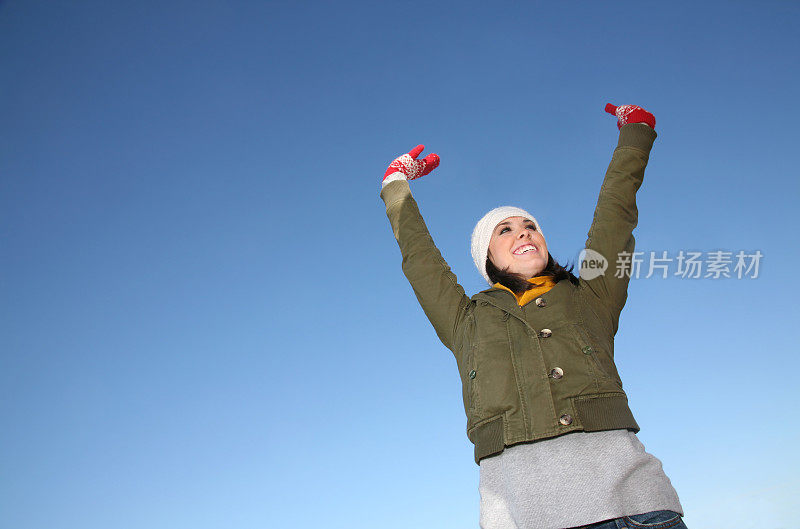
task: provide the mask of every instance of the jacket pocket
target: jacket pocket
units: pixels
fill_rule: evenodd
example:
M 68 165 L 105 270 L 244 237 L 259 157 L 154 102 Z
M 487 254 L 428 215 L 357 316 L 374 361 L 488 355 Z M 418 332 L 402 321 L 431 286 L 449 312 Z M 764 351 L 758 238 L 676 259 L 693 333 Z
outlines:
M 475 413 L 478 408 L 478 403 L 476 381 L 478 374 L 476 363 L 477 344 L 471 343 L 464 347 L 463 363 L 460 370 L 462 385 L 462 394 L 464 405 L 468 418 L 474 417 Z
M 472 348 L 472 352 L 469 356 L 467 376 L 468 392 L 470 398 L 471 408 L 474 412 L 481 409 L 480 402 L 479 381 L 477 379 L 480 375 L 477 357 L 480 352 L 477 344 L 473 344 Z
M 603 364 L 598 355 L 603 353 L 598 347 L 597 341 L 593 340 L 583 325 L 577 324 L 573 324 L 580 339 L 581 351 L 586 358 L 588 368 L 599 378 L 614 380 L 613 375 Z

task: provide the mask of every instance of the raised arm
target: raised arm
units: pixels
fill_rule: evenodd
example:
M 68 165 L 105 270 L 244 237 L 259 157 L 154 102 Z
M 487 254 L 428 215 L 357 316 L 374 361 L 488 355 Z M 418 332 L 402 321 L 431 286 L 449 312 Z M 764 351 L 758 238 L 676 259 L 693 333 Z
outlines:
M 619 317 L 626 301 L 631 269 L 630 263 L 635 246 L 635 239 L 632 233 L 638 222 L 638 212 L 636 202 L 636 193 L 641 185 L 653 143 L 657 136 L 654 129 L 655 119 L 652 114 L 637 106 L 627 105 L 616 107 L 607 104 L 606 111 L 618 116 L 619 140 L 602 184 L 593 220 L 586 243 L 586 248 L 599 253 L 609 264 L 604 274 L 591 279 L 581 278 L 581 282 L 595 299 L 597 305 L 608 318 L 614 332 L 618 329 Z M 620 267 L 623 273 L 618 273 L 618 257 L 625 251 L 628 258 L 623 257 Z
M 434 153 L 421 160 L 415 160 L 424 148 L 421 144 L 409 153 L 394 160 L 385 173 L 380 195 L 386 206 L 386 212 L 402 255 L 402 268 L 422 308 L 443 344 L 454 353 L 454 337 L 469 304 L 469 299 L 434 243 L 410 190 L 408 181 L 428 173 L 438 166 L 439 158 Z

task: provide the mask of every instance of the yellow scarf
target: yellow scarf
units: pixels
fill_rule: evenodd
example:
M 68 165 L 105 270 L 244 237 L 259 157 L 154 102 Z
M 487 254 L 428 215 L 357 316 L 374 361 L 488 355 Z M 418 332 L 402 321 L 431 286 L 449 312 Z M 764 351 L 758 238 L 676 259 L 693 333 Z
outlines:
M 536 276 L 528 279 L 529 282 L 534 284 L 535 286 L 521 294 L 516 294 L 510 289 L 499 283 L 495 283 L 492 287 L 506 290 L 512 293 L 517 300 L 519 306 L 523 306 L 542 294 L 550 290 L 556 284 L 551 276 Z

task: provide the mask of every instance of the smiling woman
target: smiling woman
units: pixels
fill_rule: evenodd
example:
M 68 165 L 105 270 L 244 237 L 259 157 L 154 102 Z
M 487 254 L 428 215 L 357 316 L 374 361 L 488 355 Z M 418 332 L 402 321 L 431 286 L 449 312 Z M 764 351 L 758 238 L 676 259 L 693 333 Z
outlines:
M 546 242 L 534 221 L 521 216 L 512 216 L 499 223 L 493 230 L 489 244 L 487 256 L 498 269 L 528 277 L 532 277 L 544 270 L 548 261 L 548 254 Z
M 508 206 L 492 209 L 477 222 L 471 237 L 471 251 L 476 267 L 491 288 L 468 297 L 434 244 L 411 193 L 408 181 L 429 173 L 440 164 L 435 153 L 417 161 L 422 145 L 393 161 L 384 176 L 381 195 L 403 258 L 403 269 L 425 313 L 444 345 L 454 353 L 461 379 L 468 438 L 475 446 L 475 462 L 480 465 L 480 522 L 483 529 L 617 528 L 625 526 L 685 529 L 682 506 L 658 459 L 645 451 L 635 434 L 639 431 L 614 362 L 614 338 L 627 297 L 629 273 L 579 279 L 553 259 L 538 221 L 524 209 Z M 585 248 L 613 260 L 622 252 L 632 252 L 638 213 L 635 200 L 656 135 L 654 116 L 638 106 L 607 107 L 618 118 L 619 140 L 603 182 Z

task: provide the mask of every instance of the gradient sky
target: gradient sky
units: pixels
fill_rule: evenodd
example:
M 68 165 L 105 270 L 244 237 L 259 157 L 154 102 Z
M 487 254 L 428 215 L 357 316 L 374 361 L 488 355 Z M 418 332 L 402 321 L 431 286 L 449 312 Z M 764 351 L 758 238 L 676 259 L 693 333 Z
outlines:
M 799 494 L 798 346 L 791 334 L 798 324 L 798 67 L 800 7 L 796 2 L 453 2 L 270 2 L 218 1 L 56 2 L 0 1 L 0 290 L 0 527 L 20 529 L 478 528 L 478 467 L 472 460 L 455 361 L 426 320 L 400 268 L 401 257 L 377 192 L 387 163 L 420 142 L 441 156 L 440 168 L 411 186 L 435 241 L 468 294 L 486 288 L 469 255 L 469 236 L 476 220 L 497 205 L 517 205 L 535 213 L 556 259 L 573 263 L 583 245 L 618 131 L 604 104 L 639 104 L 656 115 L 658 135 L 639 197 L 638 251 L 762 252 L 758 278 L 633 278 L 617 338 L 616 359 L 646 449 L 660 459 L 681 500 L 690 529 L 788 529 L 796 524 L 795 501 Z

